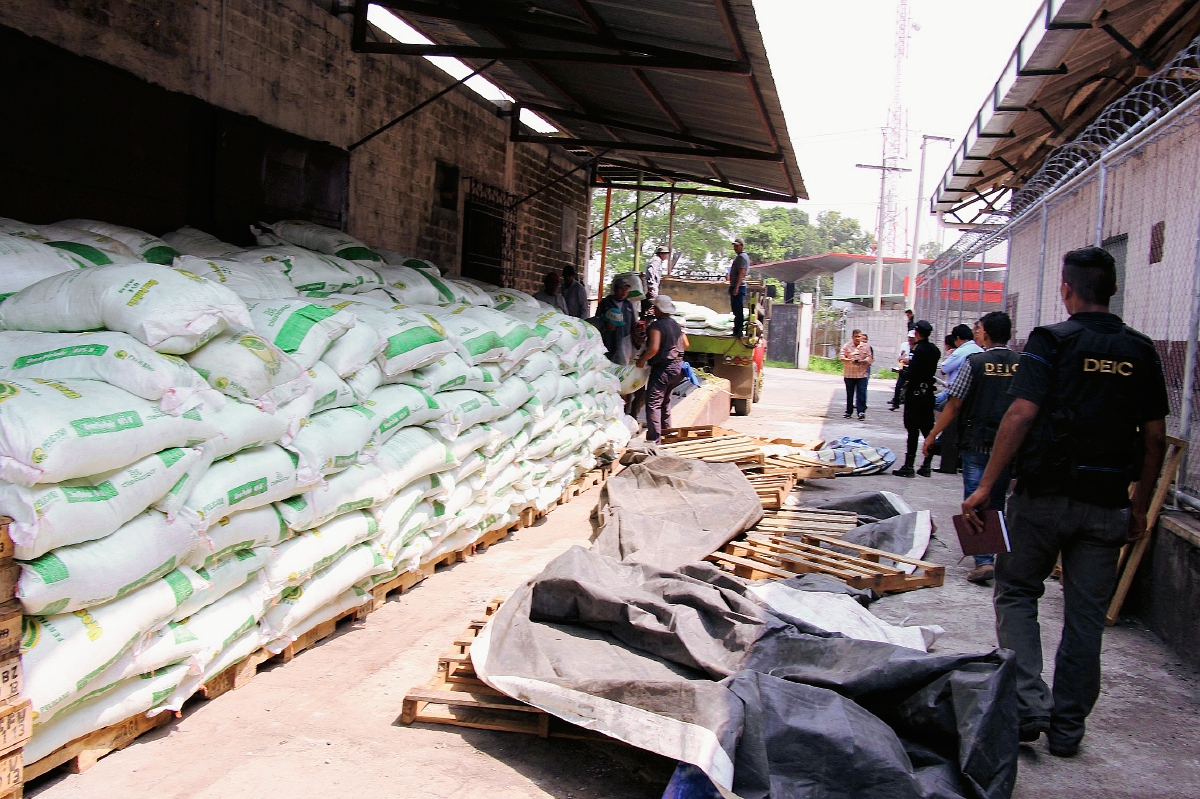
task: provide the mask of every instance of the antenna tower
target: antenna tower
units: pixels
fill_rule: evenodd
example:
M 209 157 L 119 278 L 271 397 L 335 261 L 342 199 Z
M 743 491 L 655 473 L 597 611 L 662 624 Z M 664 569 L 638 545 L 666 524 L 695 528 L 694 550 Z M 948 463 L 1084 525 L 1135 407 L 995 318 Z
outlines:
M 903 75 L 911 26 L 908 0 L 898 0 L 896 16 L 893 95 L 884 132 L 884 144 L 883 177 L 885 181 L 884 202 L 880 212 L 883 216 L 881 249 L 886 256 L 907 256 L 908 240 L 907 229 L 900 206 L 899 195 L 899 172 L 895 170 L 908 156 L 907 112 L 903 99 Z

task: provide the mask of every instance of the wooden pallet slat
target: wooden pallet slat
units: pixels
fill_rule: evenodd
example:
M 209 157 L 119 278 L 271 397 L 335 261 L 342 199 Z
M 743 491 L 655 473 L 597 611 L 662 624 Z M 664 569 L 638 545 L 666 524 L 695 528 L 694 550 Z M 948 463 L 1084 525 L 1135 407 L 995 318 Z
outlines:
M 162 713 L 150 718 L 140 714 L 76 739 L 32 764 L 24 766 L 24 780 L 29 781 L 59 766 L 65 766 L 70 773 L 82 773 L 90 768 L 103 757 L 128 746 L 145 733 L 169 723 L 174 717 L 169 713 Z

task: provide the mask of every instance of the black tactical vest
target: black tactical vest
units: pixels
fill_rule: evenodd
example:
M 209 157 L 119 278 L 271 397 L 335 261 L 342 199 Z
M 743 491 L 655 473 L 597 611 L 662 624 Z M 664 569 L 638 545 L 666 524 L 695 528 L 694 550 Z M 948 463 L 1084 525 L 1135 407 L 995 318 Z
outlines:
M 966 367 L 971 370 L 970 391 L 960 414 L 959 449 L 981 452 L 990 451 L 1001 421 L 1013 398 L 1007 393 L 1016 373 L 1020 355 L 1006 348 L 996 348 L 968 356 Z
M 1038 329 L 1052 338 L 1052 386 L 1018 457 L 1015 470 L 1019 480 L 1018 489 L 1034 495 L 1063 494 L 1079 500 L 1110 507 L 1128 507 L 1128 485 L 1140 477 L 1144 439 L 1140 427 L 1139 386 L 1144 384 L 1157 357 L 1152 341 L 1125 325 L 1113 333 L 1090 330 L 1078 321 L 1068 321 Z

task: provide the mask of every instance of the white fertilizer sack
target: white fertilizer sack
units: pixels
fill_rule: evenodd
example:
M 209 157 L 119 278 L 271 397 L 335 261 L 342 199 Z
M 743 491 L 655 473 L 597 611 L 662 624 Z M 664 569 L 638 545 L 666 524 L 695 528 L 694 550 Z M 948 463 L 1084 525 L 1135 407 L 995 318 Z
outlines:
M 279 262 L 293 286 L 298 293 L 314 292 L 323 293 L 367 291 L 382 285 L 382 278 L 372 269 L 355 262 L 306 250 L 297 246 L 284 244 L 253 249 L 236 255 L 235 260 L 250 264 Z
M 392 493 L 391 481 L 376 463 L 352 465 L 345 470 L 331 476 L 328 481 L 305 492 L 278 502 L 276 506 L 290 529 L 300 531 L 311 529 L 337 516 L 354 510 L 369 509 L 386 501 Z
M 377 389 L 384 381 L 384 375 L 381 367 L 374 361 L 364 366 L 358 371 L 346 377 L 346 381 L 357 397 L 361 399 L 367 397 Z
M 386 314 L 372 304 L 354 299 L 346 299 L 344 295 L 334 295 L 326 298 L 309 298 L 312 303 L 325 306 L 340 311 L 348 311 L 354 314 L 356 321 L 345 333 L 333 341 L 321 357 L 321 361 L 331 367 L 339 377 L 345 377 L 354 373 L 377 358 L 385 347 L 384 330 L 390 321 Z
M 71 379 L 60 380 L 0 381 L 0 479 L 26 486 L 42 483 L 56 483 L 118 469 L 160 451 L 204 441 L 217 435 L 217 430 L 194 409 L 177 416 L 162 411 L 157 404 L 100 381 Z
M 489 393 L 461 390 L 442 392 L 433 396 L 445 410 L 445 414 L 439 420 L 429 423 L 445 439 L 454 440 L 463 431 L 475 425 L 488 422 L 510 413 L 513 409 L 505 407 Z
M 219 460 L 243 450 L 275 442 L 284 437 L 288 429 L 288 419 L 281 411 L 273 414 L 248 403 L 229 401 L 218 409 L 204 408 L 201 412 L 203 418 L 211 423 L 220 431 L 220 435 L 206 442 L 206 447 L 211 451 L 213 460 Z
M 259 334 L 243 328 L 233 328 L 222 333 L 186 357 L 188 362 L 213 388 L 227 395 L 257 404 L 269 411 L 299 396 L 312 384 L 303 366 Z
M 442 440 L 421 427 L 406 427 L 399 431 L 377 451 L 375 462 L 387 476 L 393 489 L 397 490 L 429 475 L 457 467 L 459 462 Z
M 187 565 L 195 567 L 209 566 L 239 551 L 256 549 L 260 547 L 274 547 L 291 537 L 292 533 L 275 504 L 271 504 L 226 516 L 209 525 L 201 544 L 185 557 Z
M 193 549 L 199 538 L 194 528 L 180 521 L 171 524 L 161 512 L 150 510 L 137 516 L 106 537 L 56 549 L 22 565 L 16 595 L 27 615 L 55 615 L 109 602 L 132 592 L 172 571 L 185 555 Z
M 182 354 L 195 350 L 230 325 L 249 326 L 249 316 L 243 301 L 230 290 L 180 269 L 152 264 L 129 264 L 96 267 L 64 273 L 41 281 L 6 299 L 0 309 L 0 328 L 52 332 L 78 332 L 103 328 L 125 332 L 159 352 Z
M 71 219 L 57 223 L 62 226 L 86 230 L 115 239 L 128 247 L 146 263 L 169 265 L 180 253 L 160 238 L 135 229 L 93 220 L 81 219 Z
M 0 299 L 21 291 L 45 279 L 67 272 L 72 272 L 92 265 L 86 259 L 59 248 L 52 247 L 45 243 L 17 236 L 0 235 Z
M 297 293 L 278 262 L 250 264 L 228 258 L 198 257 L 185 255 L 176 259 L 173 265 L 229 289 L 244 300 L 249 301 L 271 298 L 293 298 Z
M 305 369 L 309 368 L 319 360 L 331 343 L 357 322 L 354 313 L 311 303 L 304 299 L 278 299 L 274 300 L 263 300 L 247 304 L 254 331 L 288 354 Z
M 536 335 L 526 324 L 515 317 L 490 308 L 471 305 L 456 311 L 456 314 L 474 319 L 493 331 L 499 339 L 500 350 L 499 357 L 490 359 L 515 364 L 534 352 L 545 349 L 544 341 Z
M 284 220 L 276 223 L 263 225 L 282 240 L 306 249 L 354 261 L 360 261 L 376 264 L 384 262 L 382 257 L 356 238 L 335 229 L 308 222 L 295 220 Z
M 193 489 L 186 506 L 198 519 L 202 528 L 206 529 L 218 520 L 233 513 L 263 506 L 296 494 L 317 481 L 319 477 L 306 481 L 300 480 L 297 470 L 297 456 L 274 444 L 248 450 L 215 462 Z
M 312 414 L 288 447 L 299 456 L 298 467 L 301 481 L 316 482 L 323 476 L 342 470 L 359 461 L 368 462 L 374 457 L 367 454 L 366 446 L 379 423 L 374 412 L 363 406 L 356 405 Z
M 210 234 L 192 227 L 184 226 L 177 230 L 163 235 L 162 239 L 168 244 L 184 256 L 193 256 L 201 258 L 222 259 L 227 259 L 241 252 L 246 252 L 244 248 L 225 242 Z
M 446 413 L 446 409 L 432 396 L 419 389 L 406 385 L 394 384 L 381 386 L 367 398 L 363 405 L 375 413 L 377 424 L 368 443 L 368 448 L 375 449 L 381 446 L 403 427 L 424 425 L 439 419 Z
M 377 535 L 379 530 L 376 520 L 370 513 L 359 510 L 335 518 L 312 530 L 301 533 L 276 547 L 276 557 L 270 560 L 263 569 L 263 575 L 272 592 L 277 593 L 286 587 L 299 585 L 316 573 L 330 565 L 353 546 Z
M 250 580 L 244 585 L 195 613 L 186 622 L 188 629 L 202 642 L 203 647 L 195 656 L 199 666 L 204 669 L 227 647 L 244 634 L 255 629 L 262 616 L 273 603 L 275 595 L 261 580 Z
M 303 635 L 321 624 L 339 617 L 345 612 L 360 607 L 373 599 L 371 593 L 360 586 L 353 586 L 309 616 L 297 623 L 285 634 L 265 644 L 263 647 L 274 654 L 278 654 Z
M 445 293 L 453 298 L 453 292 L 435 275 L 428 276 L 419 271 L 408 267 L 388 264 L 375 267 L 386 283 L 389 290 L 403 305 L 435 305 L 448 300 L 438 286 L 445 287 Z
M 173 616 L 176 620 L 185 619 L 244 585 L 257 573 L 258 573 L 273 555 L 273 550 L 267 546 L 253 549 L 237 550 L 211 565 L 197 569 L 197 574 L 209 582 L 209 587 L 196 592 L 176 610 Z
M 301 584 L 284 590 L 277 604 L 266 613 L 261 621 L 262 631 L 267 639 L 279 638 L 288 632 L 297 624 L 337 598 L 356 583 L 374 574 L 380 574 L 391 570 L 391 564 L 376 544 L 368 542 L 353 547 L 329 566 Z
M 315 397 L 312 412 L 360 404 L 360 401 L 348 384 L 341 378 L 333 368 L 323 361 L 318 361 L 308 372 L 313 381 L 313 392 Z
M 497 384 L 492 374 L 482 368 L 469 365 L 456 353 L 449 353 L 438 360 L 426 366 L 398 376 L 395 381 L 419 388 L 431 394 L 458 389 L 478 391 L 488 390 Z
M 9 533 L 15 545 L 15 557 L 21 560 L 31 560 L 53 549 L 102 538 L 112 533 L 164 496 L 203 455 L 199 448 L 171 448 L 142 459 L 125 468 L 51 485 L 27 487 L 0 481 L 0 514 L 10 517 Z
M 130 248 L 113 238 L 85 230 L 59 224 L 39 226 L 38 231 L 44 238 L 45 243 L 84 259 L 91 265 L 107 265 L 117 263 L 136 263 L 143 262 L 143 258 L 135 254 Z
M 164 411 L 177 413 L 196 404 L 209 388 L 205 380 L 180 358 L 159 353 L 125 333 L 109 331 L 82 333 L 54 333 L 19 331 L 0 331 L 0 379 L 54 379 L 75 378 L 101 380 L 145 399 L 158 401 Z
M 215 655 L 204 649 L 195 656 L 192 663 L 206 661 L 204 668 L 197 674 L 195 664 L 180 683 L 162 703 L 146 714 L 152 717 L 162 712 L 178 712 L 186 702 L 201 686 L 219 675 L 225 670 L 241 661 L 259 649 L 262 643 L 262 638 L 259 630 L 256 626 L 242 634 L 222 648 Z
M 193 570 L 183 567 L 118 600 L 80 612 L 48 616 L 25 616 L 23 620 L 22 660 L 25 677 L 25 695 L 31 699 L 35 714 L 43 714 L 68 703 L 82 692 L 90 682 L 113 663 L 144 634 L 169 619 L 178 606 L 206 584 Z

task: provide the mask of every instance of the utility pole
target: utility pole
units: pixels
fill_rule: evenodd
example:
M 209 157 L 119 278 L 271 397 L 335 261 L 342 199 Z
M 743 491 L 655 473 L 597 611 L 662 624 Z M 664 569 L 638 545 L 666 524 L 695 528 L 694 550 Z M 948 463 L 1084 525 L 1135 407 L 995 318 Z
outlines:
M 927 144 L 931 141 L 952 142 L 952 139 L 938 136 L 922 135 L 920 164 L 918 179 L 918 193 L 914 226 L 912 250 L 909 274 L 909 283 L 906 294 L 906 308 L 913 308 L 915 304 L 916 292 L 916 285 L 918 270 L 921 223 L 923 215 L 923 205 L 924 201 L 923 184 L 925 173 Z
M 880 197 L 876 249 L 876 264 L 873 285 L 873 310 L 877 311 L 881 310 L 883 265 L 883 245 L 886 210 L 888 179 L 889 172 L 912 172 L 909 169 L 887 164 L 887 133 L 885 129 L 884 152 L 884 157 L 882 165 L 874 165 L 856 164 L 857 168 L 880 170 Z

